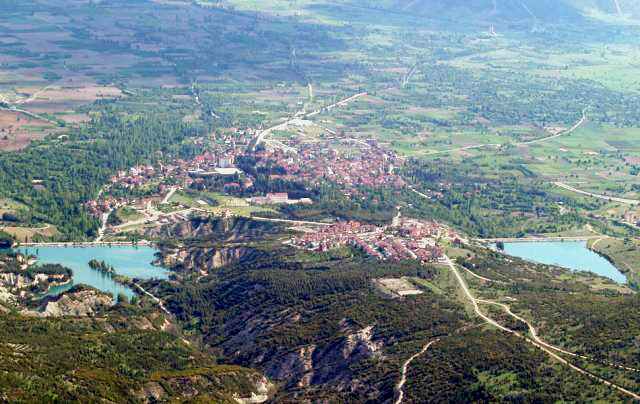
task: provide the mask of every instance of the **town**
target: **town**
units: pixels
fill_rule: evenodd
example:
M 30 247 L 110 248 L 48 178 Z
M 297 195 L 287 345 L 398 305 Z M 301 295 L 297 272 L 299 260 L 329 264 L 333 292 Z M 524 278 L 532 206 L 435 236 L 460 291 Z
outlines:
M 118 233 L 134 224 L 160 224 L 184 220 L 195 211 L 202 211 L 207 202 L 198 198 L 197 205 L 188 206 L 172 203 L 172 196 L 179 190 L 205 190 L 243 196 L 234 202 L 243 206 L 311 205 L 314 201 L 307 197 L 290 198 L 288 192 L 257 192 L 254 186 L 256 178 L 238 167 L 243 165 L 238 163 L 244 156 L 255 163 L 255 172 L 267 172 L 270 180 L 304 183 L 313 186 L 326 182 L 336 184 L 346 197 L 356 197 L 367 189 L 380 188 L 402 189 L 406 183 L 394 171 L 403 161 L 372 139 L 337 139 L 334 135 L 311 142 L 302 142 L 297 137 L 275 142 L 267 140 L 262 147 L 252 147 L 250 139 L 256 132 L 250 129 L 244 130 L 233 129 L 229 132 L 212 134 L 207 138 L 197 138 L 195 144 L 204 151 L 190 159 L 179 159 L 138 165 L 116 173 L 100 193 L 98 198 L 87 202 L 85 206 L 90 213 L 102 219 L 101 235 Z M 108 217 L 114 210 L 123 207 L 132 209 L 144 217 L 128 223 L 112 223 Z M 383 249 L 393 255 L 410 254 L 396 246 Z M 426 248 L 416 249 L 416 257 L 427 257 L 434 252 Z M 223 216 L 231 216 L 231 212 L 224 210 L 217 213 Z
M 273 166 L 282 168 L 286 174 L 277 174 L 271 175 L 271 179 L 279 179 L 317 184 L 323 181 L 333 182 L 342 187 L 347 195 L 359 192 L 359 188 L 386 187 L 397 189 L 404 187 L 405 183 L 400 176 L 394 173 L 394 168 L 401 164 L 397 156 L 393 153 L 384 149 L 374 140 L 363 141 L 355 139 L 347 139 L 348 147 L 344 150 L 340 150 L 321 143 L 303 143 L 296 139 L 291 139 L 282 147 L 274 147 L 258 153 L 259 160 L 257 167 Z
M 347 246 L 358 248 L 368 255 L 384 260 L 416 259 L 424 263 L 444 260 L 445 255 L 438 243 L 442 241 L 449 241 L 455 245 L 467 244 L 467 240 L 464 239 L 451 229 L 435 222 L 421 221 L 398 216 L 391 225 L 380 226 L 363 224 L 356 222 L 350 222 L 340 223 L 323 229 L 314 233 L 308 233 L 302 236 L 293 238 L 285 243 L 304 250 L 325 252 L 335 248 Z

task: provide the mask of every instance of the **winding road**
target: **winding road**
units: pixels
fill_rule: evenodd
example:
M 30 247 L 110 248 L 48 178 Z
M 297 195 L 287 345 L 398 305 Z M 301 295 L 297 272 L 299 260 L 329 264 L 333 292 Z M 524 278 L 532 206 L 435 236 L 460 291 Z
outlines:
M 586 121 L 587 117 L 586 112 L 589 107 L 585 107 L 582 112 L 582 117 L 575 125 L 568 129 L 560 132 L 556 134 L 545 137 L 525 142 L 513 143 L 513 145 L 518 146 L 524 146 L 544 142 L 556 138 L 570 134 L 576 130 Z M 431 152 L 426 154 L 425 156 L 431 156 L 440 154 L 444 154 L 453 152 L 489 147 L 500 147 L 504 144 L 491 143 L 489 144 L 479 144 L 466 146 L 457 148 L 438 151 Z
M 577 129 L 586 121 L 587 117 L 586 112 L 589 107 L 585 107 L 582 112 L 582 117 L 574 126 L 569 129 L 550 136 L 525 142 L 517 143 L 515 144 L 519 146 L 524 145 L 528 145 L 542 142 L 550 140 L 562 136 L 567 135 L 573 132 Z
M 572 356 L 587 359 L 588 358 L 564 350 L 544 342 L 539 337 L 536 330 L 530 323 L 514 313 L 510 310 L 509 306 L 499 303 L 475 298 L 468 288 L 460 273 L 451 259 L 445 255 L 445 261 L 455 276 L 468 299 L 472 302 L 476 314 L 489 324 L 503 331 L 524 339 L 530 343 L 543 351 L 558 361 L 579 373 L 599 382 L 607 386 L 611 387 L 628 396 L 640 401 L 640 395 L 616 384 L 611 382 L 577 366 L 558 355 L 555 351 Z M 480 310 L 479 303 L 492 304 L 503 307 L 508 314 L 514 318 L 526 324 L 533 339 L 500 324 L 493 319 L 487 316 Z M 627 369 L 625 366 L 613 365 L 617 367 L 629 370 L 636 370 L 632 368 Z

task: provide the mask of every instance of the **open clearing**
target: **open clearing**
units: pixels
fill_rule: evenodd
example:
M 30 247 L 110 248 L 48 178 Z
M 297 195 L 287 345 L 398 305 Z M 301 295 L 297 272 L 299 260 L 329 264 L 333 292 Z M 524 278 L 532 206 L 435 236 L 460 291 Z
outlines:
M 47 240 L 58 235 L 59 234 L 55 226 L 50 225 L 46 225 L 43 227 L 4 227 L 0 228 L 2 230 L 8 233 L 14 237 L 16 241 L 21 242 L 31 242 L 39 240 Z
M 376 281 L 385 289 L 400 296 L 406 296 L 422 294 L 423 291 L 419 289 L 406 278 L 383 278 Z

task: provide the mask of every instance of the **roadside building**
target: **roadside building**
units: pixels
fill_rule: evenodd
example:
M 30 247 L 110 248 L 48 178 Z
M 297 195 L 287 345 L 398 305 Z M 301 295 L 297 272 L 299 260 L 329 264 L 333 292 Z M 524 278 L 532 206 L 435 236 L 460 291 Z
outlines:
M 629 223 L 634 224 L 638 223 L 640 219 L 639 220 L 640 217 L 637 212 L 630 211 L 626 213 L 625 212 L 624 218 L 625 222 Z

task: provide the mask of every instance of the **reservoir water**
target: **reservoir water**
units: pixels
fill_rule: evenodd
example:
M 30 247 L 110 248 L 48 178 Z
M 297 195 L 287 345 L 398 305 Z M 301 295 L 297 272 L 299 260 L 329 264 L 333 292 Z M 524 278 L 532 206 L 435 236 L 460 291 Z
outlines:
M 50 295 L 56 295 L 68 290 L 75 284 L 85 284 L 105 292 L 112 293 L 115 300 L 120 293 L 131 299 L 135 294 L 130 288 L 115 282 L 109 275 L 90 268 L 88 262 L 93 259 L 106 262 L 114 267 L 117 274 L 126 276 L 130 278 L 151 279 L 152 278 L 167 279 L 169 275 L 168 271 L 162 268 L 151 265 L 154 258 L 155 249 L 147 246 L 94 246 L 89 247 L 32 247 L 19 249 L 22 253 L 36 255 L 39 263 L 60 264 L 73 270 L 73 283 L 51 288 L 46 294 Z
M 531 261 L 551 265 L 555 265 L 571 269 L 575 271 L 589 271 L 613 280 L 618 283 L 626 283 L 626 277 L 613 265 L 606 259 L 594 252 L 588 249 L 586 241 L 554 241 L 552 242 L 523 242 L 505 243 L 505 253 Z

